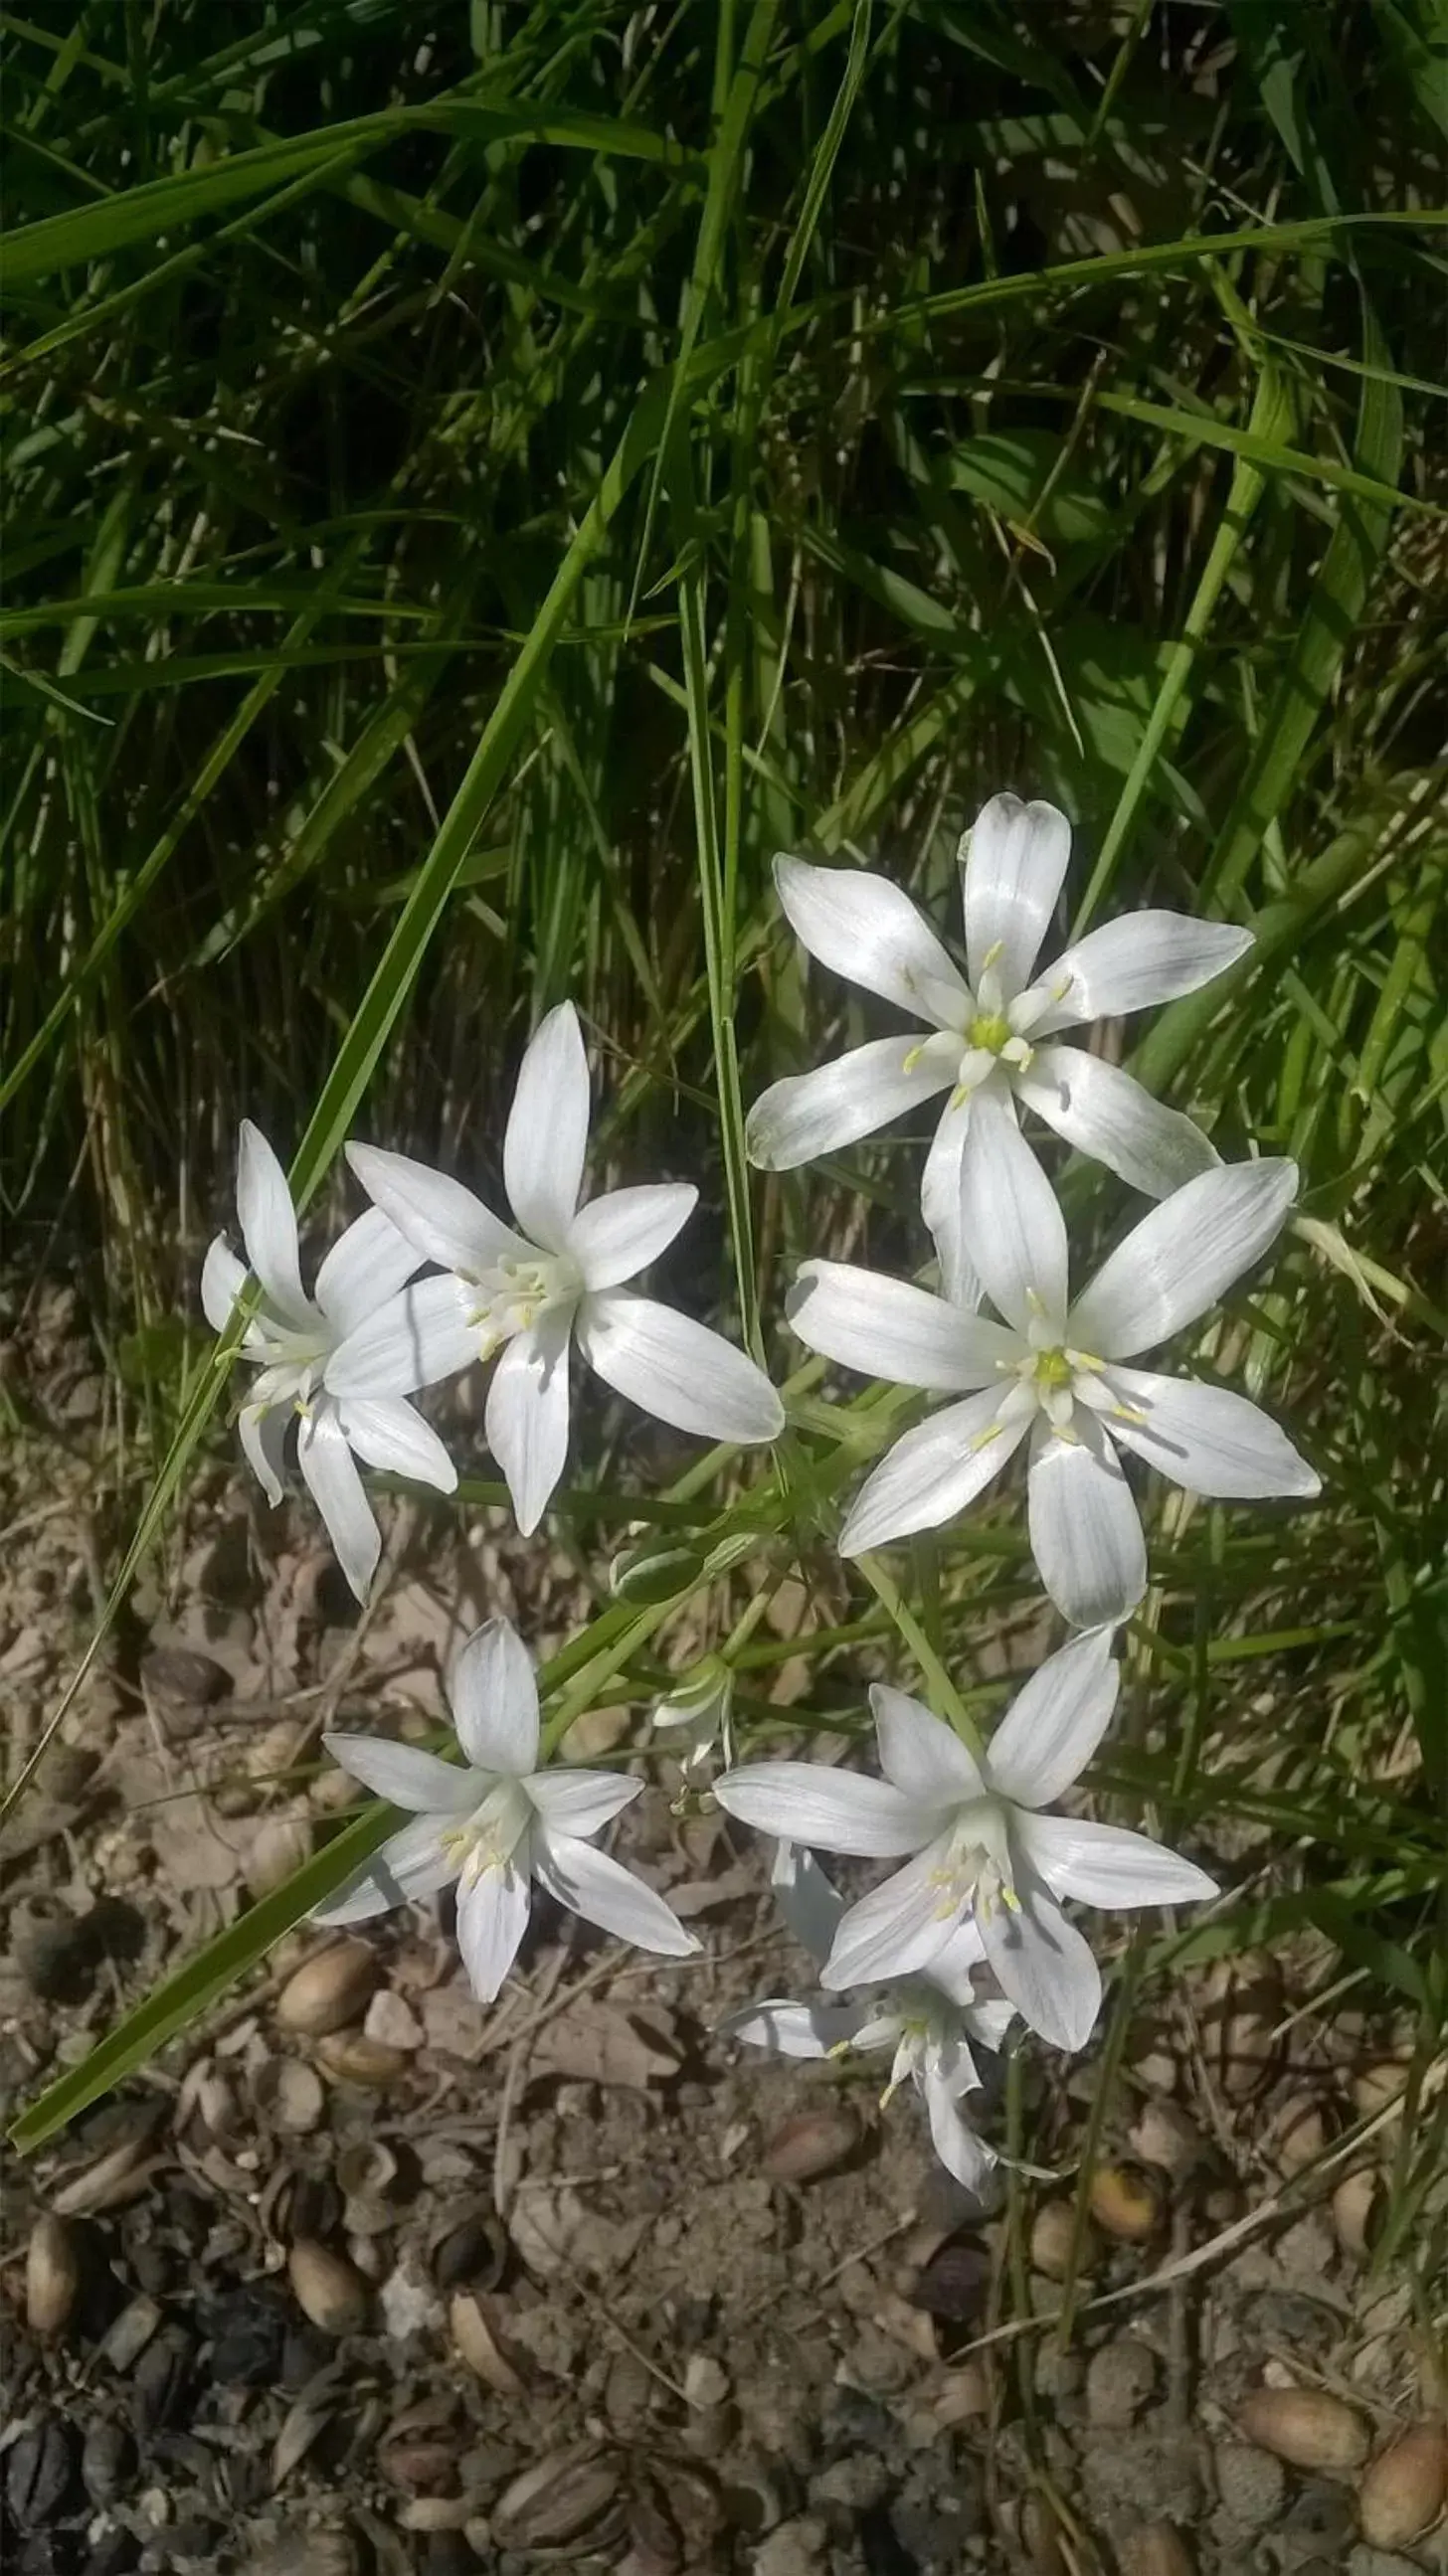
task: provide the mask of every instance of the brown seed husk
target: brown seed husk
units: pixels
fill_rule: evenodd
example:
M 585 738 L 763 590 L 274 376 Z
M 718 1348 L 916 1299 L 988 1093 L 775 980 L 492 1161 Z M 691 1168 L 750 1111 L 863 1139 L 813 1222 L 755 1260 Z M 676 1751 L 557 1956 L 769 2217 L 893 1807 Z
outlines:
M 1030 2251 L 1032 2268 L 1049 2280 L 1059 2282 L 1067 2279 L 1076 2224 L 1076 2211 L 1072 2201 L 1058 2198 L 1046 2201 L 1038 2212 L 1032 2228 Z M 1099 2245 L 1095 2230 L 1088 2222 L 1084 2230 L 1080 2262 L 1081 2273 L 1089 2273 Z
M 1395 2549 L 1414 2542 L 1437 2522 L 1448 2499 L 1448 2433 L 1442 2425 L 1424 2421 L 1409 2427 L 1380 2452 L 1364 2472 L 1359 2489 L 1359 2518 L 1364 2539 L 1376 2548 Z
M 1127 2166 L 1102 2164 L 1092 2175 L 1088 2203 L 1092 2216 L 1105 2233 L 1120 2241 L 1135 2244 L 1145 2243 L 1156 2233 L 1163 2214 L 1163 2198 L 1159 2183 L 1145 2170 Z
M 384 2090 L 396 2083 L 406 2070 L 409 2061 L 405 2053 L 360 2031 L 348 2031 L 320 2038 L 316 2051 L 317 2063 L 333 2081 L 348 2082 L 373 2090 Z
M 1366 2459 L 1370 2438 L 1362 2417 L 1348 2404 L 1325 2390 L 1305 2389 L 1261 2389 L 1251 2394 L 1238 2411 L 1237 2423 L 1245 2438 L 1299 2469 L 1340 2478 L 1352 2474 Z
M 47 2211 L 37 2218 L 28 2243 L 26 2270 L 26 2318 L 31 2331 L 43 2337 L 58 2334 L 70 2317 L 80 2283 L 80 2261 L 76 2235 L 62 2219 Z
M 522 2370 L 504 2349 L 495 2330 L 497 2312 L 485 2296 L 460 2290 L 449 2302 L 449 2326 L 455 2349 L 477 2377 L 500 2394 L 517 2397 L 525 2393 L 526 2380 Z
M 761 2158 L 761 2172 L 772 2180 L 800 2183 L 817 2179 L 837 2170 L 853 2153 L 859 2141 L 859 2126 L 853 2115 L 843 2104 L 812 2109 L 784 2121 L 771 2137 Z
M 322 2331 L 338 2337 L 361 2330 L 367 2318 L 368 2288 L 351 2263 L 314 2239 L 300 2238 L 289 2251 L 288 2271 L 295 2296 L 306 2317 Z
M 1196 2576 L 1196 2562 L 1185 2540 L 1173 2524 L 1161 2520 L 1140 2528 L 1125 2539 L 1120 2550 L 1120 2576 Z
M 612 2465 L 597 2455 L 562 2452 L 549 2455 L 512 2481 L 499 2499 L 493 2515 L 496 2537 L 507 2548 L 536 2549 L 558 2547 L 615 2518 L 610 2513 L 618 2498 L 618 2479 Z
M 284 2029 L 306 2036 L 320 2037 L 338 2032 L 361 2015 L 376 1983 L 377 1963 L 371 1947 L 360 1941 L 348 1939 L 330 1944 L 298 1967 L 284 1986 L 277 2002 L 277 2019 Z
M 1334 2227 L 1344 2251 L 1362 2259 L 1369 2251 L 1380 2190 L 1379 2177 L 1371 2170 L 1363 2169 L 1346 2176 L 1334 2192 L 1331 2205 Z

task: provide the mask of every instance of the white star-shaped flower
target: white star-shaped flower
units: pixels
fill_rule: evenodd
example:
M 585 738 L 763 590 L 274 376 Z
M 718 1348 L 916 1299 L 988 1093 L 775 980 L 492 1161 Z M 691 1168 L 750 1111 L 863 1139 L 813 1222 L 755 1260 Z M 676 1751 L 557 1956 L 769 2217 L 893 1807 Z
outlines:
M 539 1701 L 531 1659 L 509 1621 L 498 1617 L 476 1632 L 461 1649 L 451 1672 L 449 1698 L 464 1767 L 419 1748 L 378 1737 L 338 1733 L 323 1737 L 328 1750 L 351 1776 L 413 1816 L 315 1917 L 328 1924 L 355 1922 L 458 1882 L 457 1934 L 468 1981 L 481 2002 L 494 2001 L 521 1945 L 528 1921 L 534 1880 L 562 1906 L 629 1943 L 672 1958 L 692 1955 L 700 1946 L 661 1897 L 621 1864 L 592 1847 L 592 1838 L 640 1792 L 640 1781 L 615 1772 L 560 1766 L 539 1769 Z
M 935 2149 L 942 2164 L 967 2189 L 979 2196 L 998 2158 L 961 2112 L 962 2097 L 982 2085 L 972 2048 L 998 2049 L 1016 2009 L 1007 1999 L 976 2000 L 972 1974 L 984 1955 L 981 1942 L 967 1929 L 942 1946 L 928 1973 L 845 2002 L 766 1998 L 733 2016 L 722 2026 L 725 2034 L 777 2054 L 806 2060 L 890 2050 L 892 2061 L 884 2102 L 908 2080 L 924 2102 Z M 789 1927 L 821 1966 L 828 1956 L 847 1909 L 810 1852 L 782 1840 L 776 1853 L 771 1879 Z
M 1099 927 L 1038 971 L 1038 957 L 1064 881 L 1070 848 L 1070 823 L 1055 807 L 1002 794 L 990 800 L 961 844 L 967 975 L 960 970 L 904 890 L 874 873 L 816 866 L 783 854 L 774 862 L 779 899 L 798 937 L 816 960 L 925 1023 L 931 1034 L 907 1044 L 894 1037 L 872 1041 L 814 1071 L 773 1084 L 752 1107 L 746 1132 L 750 1157 L 764 1169 L 790 1169 L 870 1135 L 941 1092 L 950 1094 L 925 1166 L 921 1202 L 951 1292 L 970 1303 L 969 1246 L 961 1241 L 958 1209 L 976 1102 L 986 1097 L 1030 1109 L 1072 1144 L 1148 1195 L 1162 1197 L 1216 1163 L 1215 1149 L 1189 1118 L 1160 1104 L 1122 1069 L 1056 1038 L 1065 1029 L 1170 1001 L 1211 981 L 1252 946 L 1249 932 L 1160 910 L 1144 910 Z
M 773 1440 L 784 1425 L 783 1405 L 766 1376 L 748 1356 L 702 1324 L 621 1287 L 670 1244 L 697 1204 L 693 1185 L 627 1187 L 579 1205 L 590 1111 L 587 1064 L 576 1012 L 567 1002 L 546 1016 L 525 1052 L 505 1135 L 503 1176 L 519 1230 L 504 1223 L 461 1184 L 403 1155 L 351 1144 L 347 1156 L 364 1187 L 423 1258 L 442 1265 L 442 1274 L 417 1282 L 385 1306 L 329 1362 L 325 1383 L 338 1396 L 367 1396 L 376 1387 L 421 1387 L 496 1356 L 485 1412 L 485 1436 L 507 1482 L 521 1532 L 534 1530 L 563 1471 L 569 1438 L 569 1355 L 572 1344 L 611 1387 L 666 1424 L 710 1439 L 746 1444 Z
M 381 1371 L 366 1394 L 342 1399 L 323 1388 L 325 1365 L 342 1342 L 397 1293 L 418 1267 L 421 1256 L 376 1208 L 348 1228 L 321 1263 L 310 1299 L 302 1288 L 296 1220 L 286 1177 L 272 1148 L 251 1121 L 242 1122 L 236 1199 L 247 1264 L 218 1235 L 208 1249 L 201 1280 L 202 1307 L 214 1331 L 224 1331 L 250 1268 L 264 1293 L 243 1334 L 239 1355 L 259 1371 L 238 1421 L 244 1452 L 273 1506 L 281 1500 L 285 1443 L 290 1423 L 296 1419 L 298 1465 L 325 1522 L 347 1581 L 358 1598 L 365 1600 L 380 1553 L 380 1535 L 354 1459 L 453 1491 L 458 1479 L 445 1447 L 405 1397 L 405 1390 Z
M 1061 1896 L 1107 1909 L 1197 1901 L 1216 1894 L 1215 1883 L 1195 1865 L 1138 1833 L 1040 1811 L 1073 1783 L 1094 1752 L 1114 1712 L 1118 1683 L 1109 1630 L 1074 1639 L 1026 1681 L 978 1762 L 954 1732 L 914 1698 L 880 1685 L 871 1690 L 882 1777 L 816 1764 L 776 1761 L 744 1766 L 719 1778 L 714 1793 L 725 1811 L 760 1831 L 838 1853 L 907 1860 L 908 1864 L 840 1917 L 822 1972 L 829 1988 L 939 1972 L 963 1935 L 983 1954 L 1005 1997 L 1046 2041 L 1067 2051 L 1084 2047 L 1100 2010 L 1100 1975 L 1089 1944 L 1061 1912 Z
M 1321 1481 L 1276 1424 L 1252 1402 L 1223 1388 L 1123 1365 L 1203 1315 L 1272 1244 L 1296 1196 L 1297 1166 L 1284 1158 L 1212 1168 L 1158 1205 L 1128 1234 L 1074 1303 L 1069 1299 L 1066 1225 L 1050 1184 L 1003 1105 L 979 1098 L 962 1189 L 963 1241 L 1003 1322 L 995 1322 L 917 1287 L 844 1264 L 806 1262 L 787 1301 L 792 1328 L 809 1347 L 859 1372 L 942 1393 L 966 1394 L 899 1438 L 865 1482 L 841 1531 L 841 1552 L 854 1555 L 949 1521 L 979 1495 L 1029 1437 L 1028 1514 L 1031 1549 L 1045 1589 L 1071 1624 L 1086 1628 L 1125 1617 L 1146 1589 L 1146 1548 L 1139 1515 L 1117 1453 L 1124 1446 L 1188 1492 L 1214 1498 L 1313 1497 Z

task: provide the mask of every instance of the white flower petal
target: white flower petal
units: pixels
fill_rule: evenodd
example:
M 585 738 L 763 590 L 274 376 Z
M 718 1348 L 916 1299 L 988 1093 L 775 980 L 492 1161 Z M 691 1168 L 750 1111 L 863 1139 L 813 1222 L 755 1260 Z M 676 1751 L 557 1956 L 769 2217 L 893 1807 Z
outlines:
M 865 1481 L 847 1517 L 838 1542 L 842 1555 L 865 1553 L 901 1537 L 948 1522 L 978 1496 L 1006 1464 L 1030 1427 L 1028 1415 L 996 1426 L 999 1389 L 991 1389 L 942 1410 L 900 1437 Z
M 777 1392 L 757 1364 L 718 1333 L 652 1300 L 610 1290 L 587 1296 L 579 1311 L 578 1336 L 582 1354 L 605 1382 L 649 1414 L 675 1428 L 713 1440 L 748 1444 L 776 1439 L 784 1424 L 784 1411 Z
M 1230 925 L 1203 921 L 1162 910 L 1140 910 L 1101 926 L 1061 954 L 1039 981 L 1053 996 L 1053 1008 L 1037 1025 L 1043 1035 L 1071 1024 L 1128 1014 L 1182 996 L 1210 982 L 1251 948 L 1253 934 Z
M 1255 1265 L 1275 1239 L 1297 1194 L 1298 1169 L 1288 1158 L 1218 1166 L 1190 1182 L 1148 1213 L 1107 1259 L 1070 1314 L 1070 1338 L 1075 1347 L 1106 1359 L 1127 1358 L 1154 1347 L 1214 1306 L 1236 1279 Z
M 925 1982 L 944 1993 L 951 2002 L 978 2015 L 988 2008 L 974 2004 L 974 1972 L 984 1960 L 985 1953 L 983 1940 L 972 1914 L 952 1932 L 930 1961 Z M 998 2045 L 994 2039 L 987 2044 Z
M 822 1966 L 846 1909 L 844 1901 L 808 1848 L 783 1839 L 777 1845 L 771 1871 L 771 1884 L 785 1921 L 794 1938 Z
M 478 1804 L 483 1790 L 475 1775 L 417 1746 L 400 1743 L 384 1737 L 347 1732 L 325 1732 L 322 1739 L 326 1751 L 342 1768 L 372 1791 L 397 1806 L 429 1817 L 463 1815 Z
M 475 1996 L 484 2003 L 494 2002 L 517 1955 L 527 1927 L 532 1902 L 528 1874 L 511 1863 L 487 1866 L 471 1884 L 461 1887 L 457 1904 L 457 1936 L 464 1968 Z
M 952 1094 L 940 1115 L 922 1174 L 921 1212 L 936 1249 L 944 1296 L 964 1313 L 973 1315 L 981 1300 L 982 1284 L 967 1249 L 964 1234 L 962 1199 L 962 1165 L 974 1093 Z M 1014 1097 L 1003 1085 L 996 1085 L 1007 1103 Z
M 520 1532 L 526 1536 L 536 1528 L 566 1464 L 569 1433 L 569 1350 L 574 1309 L 563 1307 L 547 1310 L 534 1325 L 507 1343 L 490 1382 L 485 1409 L 485 1437 L 508 1486 Z
M 349 1164 L 367 1194 L 424 1258 L 471 1276 L 505 1258 L 529 1260 L 532 1248 L 458 1181 L 407 1156 L 361 1143 L 349 1143 L 345 1150 Z
M 848 1264 L 809 1259 L 801 1267 L 786 1299 L 786 1316 L 799 1340 L 839 1365 L 901 1384 L 949 1393 L 996 1385 L 1002 1363 L 1009 1364 L 1018 1350 L 1013 1336 L 1000 1326 L 962 1312 L 950 1302 L 916 1286 Z
M 698 1202 L 698 1189 L 689 1183 L 631 1187 L 604 1194 L 581 1208 L 568 1229 L 567 1248 L 589 1288 L 602 1291 L 634 1276 L 663 1251 L 687 1221 Z
M 881 1774 L 908 1798 L 922 1806 L 948 1808 L 983 1795 L 985 1786 L 975 1760 L 956 1733 L 917 1699 L 884 1685 L 873 1685 L 869 1698 L 876 1726 Z
M 451 1820 L 446 1814 L 420 1814 L 391 1837 L 324 1904 L 312 1910 L 311 1920 L 330 1927 L 365 1920 L 405 1903 L 421 1901 L 436 1893 L 458 1875 L 458 1860 L 439 1840 Z
M 238 1418 L 238 1430 L 244 1454 L 262 1486 L 269 1504 L 274 1507 L 282 1501 L 284 1452 L 289 1416 L 279 1408 L 260 1404 L 242 1405 Z
M 933 2145 L 940 2162 L 964 2189 L 979 2199 L 997 2159 L 992 2149 L 982 2140 L 963 2115 L 945 2083 L 927 2077 L 922 2087 Z
M 1190 1118 L 1157 1102 L 1129 1073 L 1076 1047 L 1052 1044 L 1037 1049 L 1031 1067 L 1016 1076 L 1017 1097 L 1067 1141 L 1115 1173 L 1131 1187 L 1161 1200 L 1219 1162 L 1214 1146 Z
M 889 1125 L 951 1084 L 960 1052 L 959 1040 L 931 1039 L 919 1044 L 899 1035 L 867 1043 L 807 1073 L 777 1080 L 751 1105 L 746 1126 L 746 1151 L 757 1169 L 788 1170 L 837 1151 Z
M 217 1235 L 209 1246 L 203 1265 L 200 1288 L 203 1311 L 213 1331 L 223 1333 L 230 1321 L 234 1302 L 250 1275 L 246 1267 L 232 1251 L 223 1236 Z M 244 1350 L 255 1348 L 262 1339 L 256 1320 L 252 1319 L 245 1328 L 240 1347 Z
M 583 1840 L 595 1835 L 640 1794 L 643 1783 L 624 1774 L 562 1766 L 532 1774 L 526 1783 L 529 1798 L 551 1832 L 560 1832 Z
M 238 1165 L 237 1208 L 249 1264 L 275 1311 L 295 1326 L 306 1327 L 315 1321 L 314 1311 L 301 1286 L 295 1212 L 285 1173 L 268 1141 L 250 1120 L 242 1120 Z
M 888 879 L 866 871 L 815 866 L 782 853 L 774 863 L 775 882 L 785 911 L 798 937 L 819 962 L 905 1011 L 935 1025 L 959 1026 L 970 1004 L 966 988 L 948 953 L 906 893 Z
M 992 1997 L 981 2003 L 969 2005 L 962 2016 L 974 2045 L 998 2052 L 1003 2045 L 1011 2023 L 1015 2017 L 1015 2007 L 1008 1999 Z M 940 1963 L 937 1959 L 930 1969 L 930 1983 L 938 1982 L 940 1977 Z
M 521 1228 L 534 1242 L 555 1253 L 562 1249 L 577 1208 L 588 1138 L 590 1099 L 586 1053 L 574 1005 L 566 1001 L 547 1014 L 527 1046 L 521 1063 L 504 1141 L 504 1179 L 509 1202 Z
M 859 2007 L 852 2005 L 806 2005 L 786 1999 L 767 1998 L 725 2019 L 719 2026 L 719 2035 L 765 2049 L 771 2054 L 803 2059 L 822 2059 L 850 2043 L 860 2022 Z
M 315 1283 L 316 1302 L 341 1340 L 407 1284 L 424 1257 L 379 1207 L 371 1207 L 345 1231 L 323 1259 Z
M 1321 1479 L 1271 1417 L 1246 1398 L 1190 1378 L 1182 1379 L 1114 1366 L 1105 1373 L 1107 1383 L 1140 1418 L 1110 1415 L 1112 1436 L 1176 1484 L 1197 1495 L 1222 1499 L 1288 1496 L 1310 1498 L 1320 1491 Z
M 334 1396 L 374 1400 L 405 1395 L 458 1373 L 478 1360 L 482 1335 L 476 1320 L 476 1291 L 450 1270 L 416 1282 L 392 1297 L 338 1344 L 326 1363 L 323 1383 Z
M 940 1881 L 943 1845 L 937 1841 L 845 1912 L 822 1972 L 822 1984 L 833 1990 L 903 1978 L 927 1967 L 964 1921 L 967 1899 L 954 1906 L 942 1893 Z
M 1015 1823 L 1020 1846 L 1052 1891 L 1107 1910 L 1202 1901 L 1218 1894 L 1216 1882 L 1197 1866 L 1143 1834 L 1068 1816 L 1022 1815 Z
M 335 1398 L 338 1421 L 350 1446 L 366 1464 L 381 1471 L 399 1474 L 449 1493 L 456 1489 L 457 1473 L 441 1439 L 404 1398 Z
M 459 1742 L 470 1764 L 480 1771 L 522 1779 L 534 1773 L 538 1759 L 540 1723 L 536 1678 L 531 1657 L 513 1625 L 500 1615 L 474 1631 L 457 1651 L 448 1679 L 447 1696 Z
M 1065 1222 L 1050 1183 L 1020 1131 L 1013 1112 L 990 1090 L 977 1093 L 962 1159 L 962 1230 L 964 1246 L 993 1303 L 1022 1336 L 1035 1324 L 1064 1325 L 1068 1288 L 1068 1249 Z
M 1147 1572 L 1145 1543 L 1137 1508 L 1111 1444 L 1092 1417 L 1078 1405 L 1069 1439 L 1055 1436 L 1038 1420 L 1028 1475 L 1028 1526 L 1032 1553 L 1043 1585 L 1053 1602 L 1073 1626 L 1092 1629 L 1121 1620 L 1135 1607 L 1145 1591 Z
M 1024 803 L 1008 793 L 989 800 L 964 843 L 964 908 L 968 970 L 974 988 L 988 970 L 996 973 L 1007 1001 L 1027 984 L 1059 898 L 1070 855 L 1071 831 L 1067 817 L 1047 802 Z
M 1104 1627 L 1076 1638 L 1041 1664 L 1024 1684 L 993 1733 L 988 1749 L 987 1766 L 991 1790 L 1023 1808 L 1038 1808 L 1053 1802 L 1085 1769 L 1108 1726 L 1116 1704 L 1121 1673 L 1112 1653 L 1114 1631 Z
M 672 1957 L 692 1956 L 701 1945 L 684 1927 L 662 1897 L 622 1865 L 587 1842 L 540 1826 L 532 1839 L 533 1864 L 538 1881 L 561 1904 L 603 1930 L 651 1952 Z
M 797 1761 L 769 1761 L 728 1770 L 713 1785 L 718 1806 L 750 1827 L 786 1841 L 860 1857 L 896 1858 L 919 1850 L 936 1834 L 935 1819 L 888 1783 L 867 1774 Z
M 982 1924 L 988 1959 L 1001 1987 L 1031 2029 L 1052 2046 L 1072 2052 L 1084 2047 L 1095 2025 L 1101 1998 L 1100 1973 L 1088 1942 L 1065 1918 L 1049 1891 L 1020 1872 L 1017 1881 L 1019 1908 L 993 1907 Z
M 380 1533 L 357 1468 L 333 1406 L 323 1397 L 299 1420 L 298 1465 L 325 1524 L 343 1574 L 358 1600 L 365 1603 L 380 1554 Z

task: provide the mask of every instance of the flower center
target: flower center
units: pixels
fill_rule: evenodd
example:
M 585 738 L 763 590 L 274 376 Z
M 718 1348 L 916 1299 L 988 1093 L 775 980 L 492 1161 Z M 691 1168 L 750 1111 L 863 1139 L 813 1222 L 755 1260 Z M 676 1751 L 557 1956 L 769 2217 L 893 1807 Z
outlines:
M 539 1253 L 525 1259 L 507 1256 L 477 1274 L 473 1283 L 478 1296 L 468 1319 L 480 1334 L 480 1356 L 489 1359 L 505 1341 L 528 1329 L 549 1309 L 576 1300 L 582 1291 L 582 1279 L 568 1257 Z
M 1043 1388 L 1056 1388 L 1068 1386 L 1072 1383 L 1074 1372 L 1072 1361 L 1063 1348 L 1048 1348 L 1037 1353 L 1029 1364 L 1036 1383 Z
M 977 1015 L 970 1023 L 966 1033 L 970 1045 L 996 1054 L 1000 1053 L 1014 1034 L 1008 1019 L 1003 1012 L 983 1013 Z
M 466 1816 L 445 1826 L 437 1837 L 442 1848 L 458 1861 L 461 1888 L 467 1889 L 488 1871 L 503 1872 L 510 1864 L 519 1843 L 528 1831 L 533 1809 L 520 1780 L 497 1779 L 478 1807 Z
M 955 1915 L 968 1905 L 979 1919 L 987 1919 L 1000 1906 L 1013 1913 L 1020 1910 L 1016 1891 L 1006 1809 L 994 1799 L 980 1799 L 961 1807 L 931 1882 L 941 1888 L 941 1914 Z

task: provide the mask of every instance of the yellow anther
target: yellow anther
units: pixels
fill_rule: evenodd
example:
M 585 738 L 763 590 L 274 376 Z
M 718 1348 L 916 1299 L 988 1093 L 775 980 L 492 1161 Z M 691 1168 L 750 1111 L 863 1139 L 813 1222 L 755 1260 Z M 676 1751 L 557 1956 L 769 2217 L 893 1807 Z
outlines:
M 984 958 L 982 971 L 988 971 L 993 968 L 1003 954 L 1004 946 L 1004 939 L 998 938 L 989 948 Z
M 903 1061 L 902 1070 L 907 1075 L 913 1073 L 924 1052 L 925 1040 L 909 1048 Z
M 975 1454 L 987 1447 L 1001 1436 L 1003 1426 L 998 1421 L 980 1433 L 974 1436 L 968 1445 L 970 1454 Z

